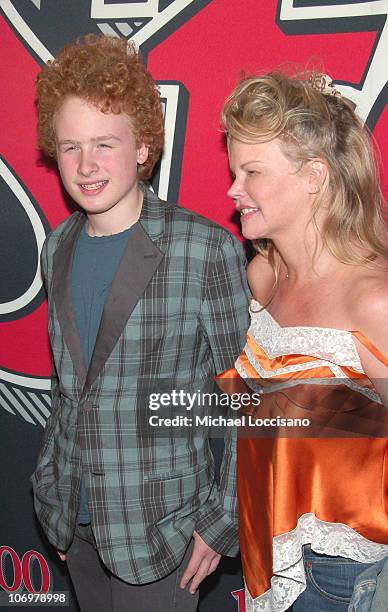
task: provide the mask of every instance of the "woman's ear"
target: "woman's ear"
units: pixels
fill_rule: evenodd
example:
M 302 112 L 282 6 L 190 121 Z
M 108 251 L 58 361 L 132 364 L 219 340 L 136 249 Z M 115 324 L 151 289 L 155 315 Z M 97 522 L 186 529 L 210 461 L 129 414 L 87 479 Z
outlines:
M 307 171 L 308 177 L 309 190 L 311 194 L 316 194 L 320 192 L 323 184 L 328 176 L 328 167 L 326 162 L 322 159 L 317 158 L 312 160 L 307 163 L 308 167 Z

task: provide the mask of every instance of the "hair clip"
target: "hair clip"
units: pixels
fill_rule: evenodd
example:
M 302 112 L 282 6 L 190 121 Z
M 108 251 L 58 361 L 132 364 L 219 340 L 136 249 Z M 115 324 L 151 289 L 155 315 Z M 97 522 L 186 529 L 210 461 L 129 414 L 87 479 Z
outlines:
M 315 73 L 310 76 L 308 83 L 309 82 L 312 88 L 316 90 L 325 95 L 343 97 L 340 91 L 334 87 L 333 82 L 330 76 L 323 73 Z

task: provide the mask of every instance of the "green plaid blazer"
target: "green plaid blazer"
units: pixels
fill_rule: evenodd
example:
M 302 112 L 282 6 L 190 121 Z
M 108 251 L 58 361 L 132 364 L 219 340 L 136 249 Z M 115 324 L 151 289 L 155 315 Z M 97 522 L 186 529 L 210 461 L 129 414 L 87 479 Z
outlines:
M 107 298 L 90 366 L 86 369 L 72 309 L 71 282 L 72 255 L 78 234 L 85 221 L 84 213 L 76 212 L 47 237 L 42 254 L 42 266 L 47 288 L 49 309 L 49 332 L 53 355 L 52 411 L 46 425 L 37 467 L 32 477 L 36 513 L 49 540 L 58 550 L 65 551 L 72 542 L 79 504 L 80 479 L 84 480 L 93 530 L 101 559 L 113 574 L 130 583 L 140 584 L 158 580 L 179 566 L 194 528 L 210 546 L 221 554 L 236 554 L 238 547 L 235 481 L 235 433 L 227 430 L 220 483 L 214 481 L 214 464 L 206 431 L 197 436 L 194 428 L 159 436 L 146 427 L 150 413 L 146 393 L 159 387 L 202 389 L 216 373 L 231 367 L 243 347 L 248 326 L 248 292 L 245 282 L 244 259 L 239 242 L 228 232 L 207 219 L 178 206 L 162 201 L 146 188 L 141 217 L 134 227 Z M 188 414 L 178 406 L 175 413 Z

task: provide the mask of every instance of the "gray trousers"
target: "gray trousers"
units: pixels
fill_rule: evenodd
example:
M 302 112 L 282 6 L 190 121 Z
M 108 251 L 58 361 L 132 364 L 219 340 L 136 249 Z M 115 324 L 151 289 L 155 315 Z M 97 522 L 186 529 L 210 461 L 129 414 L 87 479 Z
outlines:
M 72 583 L 74 587 L 81 612 L 196 612 L 199 594 L 190 595 L 187 587 L 183 590 L 179 588 L 179 583 L 191 556 L 192 548 L 192 542 L 188 547 L 181 565 L 169 575 L 155 582 L 142 585 L 135 585 L 129 584 L 117 578 L 106 569 L 102 563 L 95 547 L 93 534 L 90 525 L 86 526 L 79 525 L 76 530 L 73 542 L 67 552 L 66 559 Z

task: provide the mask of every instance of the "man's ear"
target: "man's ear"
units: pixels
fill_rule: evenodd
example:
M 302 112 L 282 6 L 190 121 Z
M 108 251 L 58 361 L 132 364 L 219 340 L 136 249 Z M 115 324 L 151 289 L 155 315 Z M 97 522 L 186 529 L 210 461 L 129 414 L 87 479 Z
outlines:
M 308 162 L 308 174 L 309 192 L 312 194 L 316 194 L 320 192 L 323 184 L 327 180 L 328 176 L 328 169 L 327 162 L 322 159 L 317 158 Z
M 149 147 L 143 142 L 138 146 L 137 151 L 137 162 L 138 164 L 142 164 L 147 160 L 149 152 Z

